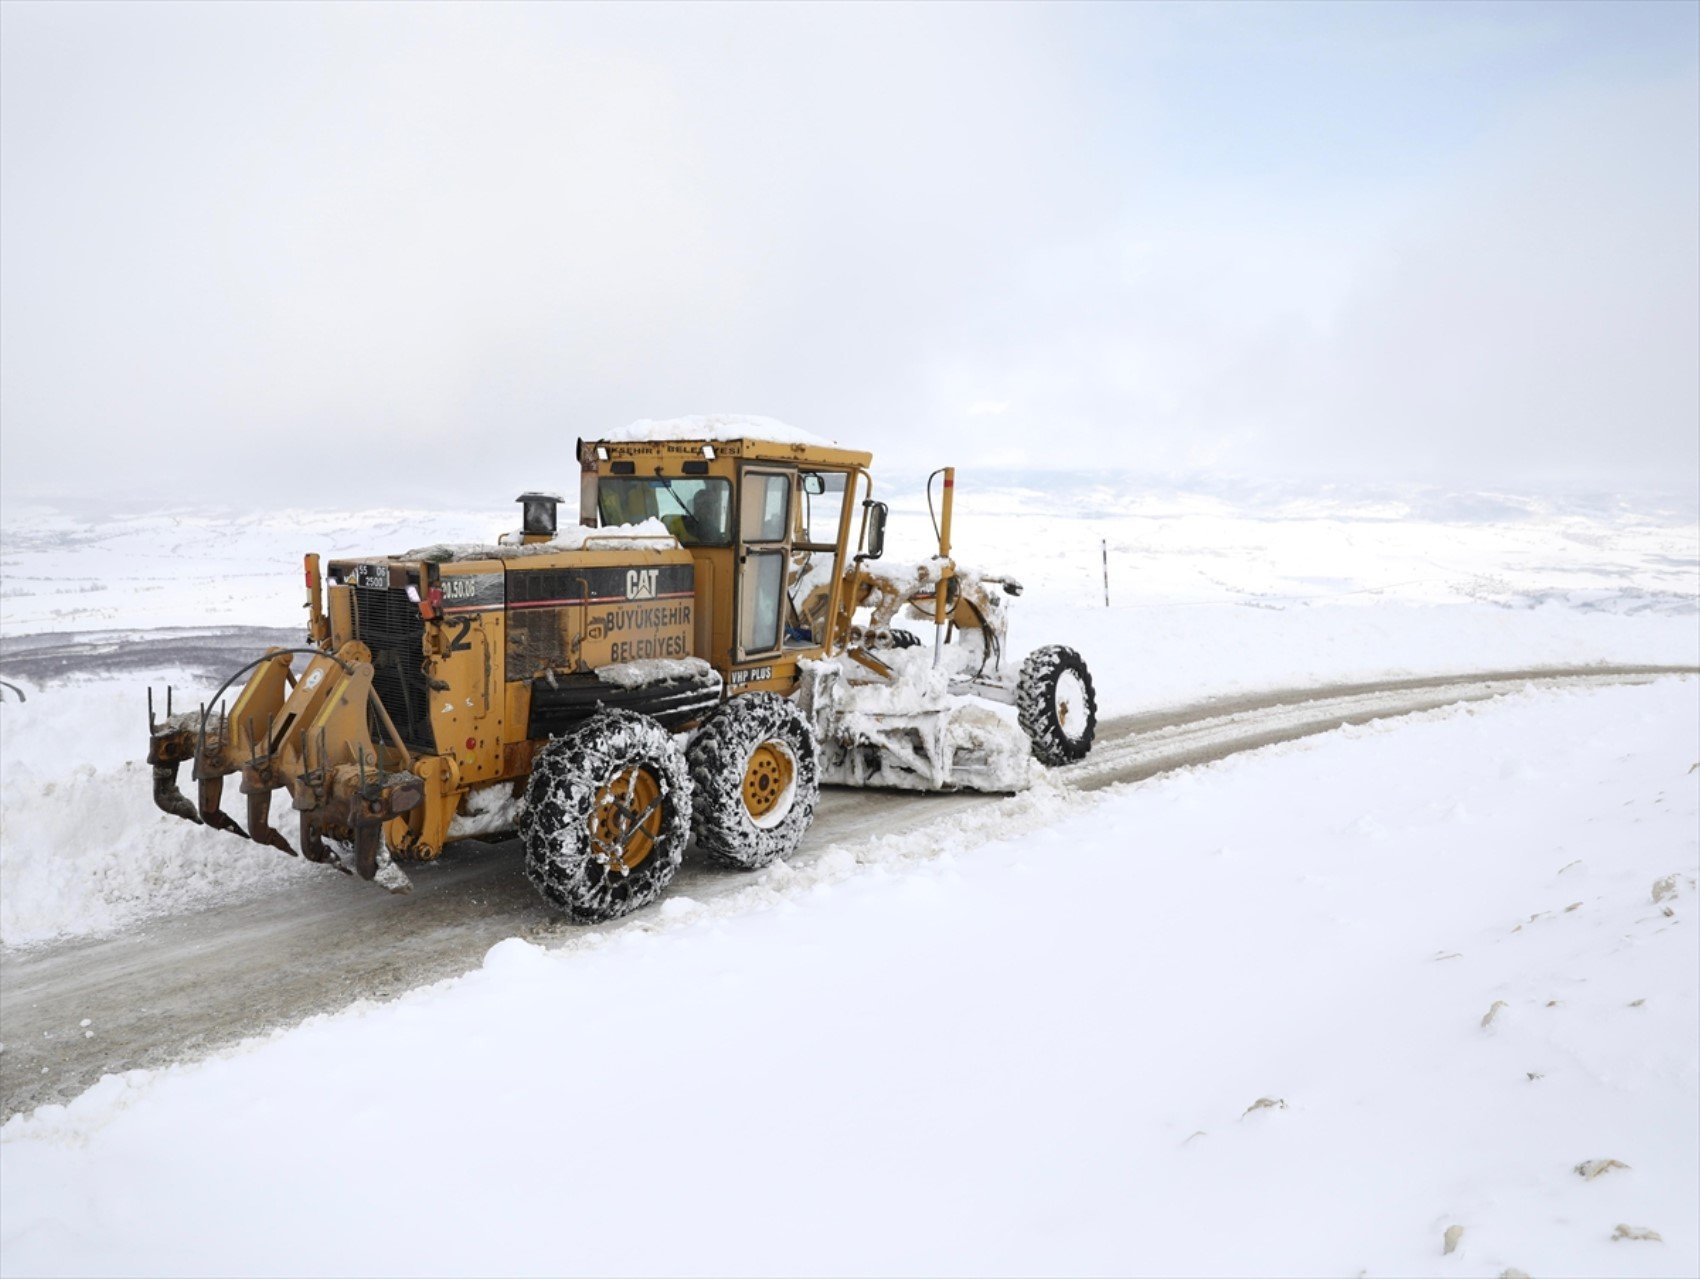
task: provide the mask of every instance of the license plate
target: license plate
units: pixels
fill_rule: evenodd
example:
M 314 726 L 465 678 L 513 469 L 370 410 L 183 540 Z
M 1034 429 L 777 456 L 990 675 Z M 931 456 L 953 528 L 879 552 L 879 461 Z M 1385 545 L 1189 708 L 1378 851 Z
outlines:
M 390 585 L 390 570 L 388 565 L 359 564 L 355 566 L 353 574 L 353 584 L 358 587 L 387 590 Z

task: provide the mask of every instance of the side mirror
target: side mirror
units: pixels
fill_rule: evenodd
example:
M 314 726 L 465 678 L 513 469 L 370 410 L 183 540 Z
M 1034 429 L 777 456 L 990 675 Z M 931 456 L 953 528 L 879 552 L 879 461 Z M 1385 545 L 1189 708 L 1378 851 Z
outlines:
M 826 485 L 824 477 L 818 473 L 812 472 L 805 472 L 802 476 L 802 486 L 805 493 L 812 496 L 816 496 L 824 494 L 826 490 Z
M 865 504 L 868 508 L 866 535 L 866 550 L 860 558 L 879 559 L 883 554 L 888 508 L 886 503 L 869 500 Z

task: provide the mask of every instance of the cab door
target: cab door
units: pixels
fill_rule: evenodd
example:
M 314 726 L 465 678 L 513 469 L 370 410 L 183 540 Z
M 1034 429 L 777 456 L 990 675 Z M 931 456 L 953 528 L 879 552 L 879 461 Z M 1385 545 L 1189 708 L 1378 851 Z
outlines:
M 737 551 L 737 618 L 735 651 L 738 660 L 778 655 L 782 647 L 785 595 L 792 540 L 792 512 L 796 470 L 764 464 L 745 467 L 740 473 L 739 528 Z

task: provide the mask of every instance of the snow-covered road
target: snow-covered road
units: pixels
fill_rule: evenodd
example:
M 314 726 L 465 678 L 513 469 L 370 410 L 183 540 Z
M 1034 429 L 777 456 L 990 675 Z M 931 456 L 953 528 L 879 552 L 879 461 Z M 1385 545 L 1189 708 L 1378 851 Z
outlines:
M 415 893 L 396 899 L 328 873 L 236 902 L 158 919 L 112 936 L 0 953 L 0 985 L 5 991 L 6 1049 L 0 1056 L 0 1088 L 5 1116 L 76 1095 L 108 1073 L 167 1064 L 360 999 L 380 999 L 475 968 L 492 945 L 510 936 L 568 946 L 582 934 L 551 917 L 525 880 L 517 843 L 458 845 L 415 875 Z M 1056 785 L 1074 791 L 1096 790 L 1353 724 L 1494 697 L 1528 687 L 1636 683 L 1694 671 L 1670 666 L 1595 666 L 1491 672 L 1273 691 L 1218 699 L 1106 721 L 1091 759 L 1056 776 Z M 957 833 L 969 821 L 1003 837 L 1054 819 L 1054 791 L 1009 798 L 974 795 L 929 796 L 838 790 L 824 796 L 810 839 L 792 863 L 750 878 L 688 862 L 669 897 L 702 903 L 743 893 L 763 897 L 806 891 L 872 842 L 895 837 L 924 840 L 947 819 Z M 644 929 L 669 909 L 665 901 L 612 927 Z M 267 855 L 235 846 L 232 855 Z
M 41 686 L 74 677 L 153 672 L 174 669 L 197 675 L 210 687 L 215 687 L 225 676 L 271 646 L 288 646 L 302 642 L 303 630 L 253 626 L 167 627 L 147 632 L 116 631 L 48 632 L 6 638 L 0 645 L 0 674 Z
M 956 809 L 948 821 L 823 848 L 704 901 L 704 879 L 625 928 L 496 943 L 463 978 L 320 1018 L 183 1066 L 112 1074 L 68 1103 L 11 1117 L 0 1130 L 0 1275 L 539 1274 L 1693 1275 L 1698 1272 L 1700 953 L 1693 915 L 1700 878 L 1700 679 L 1611 687 L 1557 685 L 1325 734 L 1088 795 L 1065 785 Z

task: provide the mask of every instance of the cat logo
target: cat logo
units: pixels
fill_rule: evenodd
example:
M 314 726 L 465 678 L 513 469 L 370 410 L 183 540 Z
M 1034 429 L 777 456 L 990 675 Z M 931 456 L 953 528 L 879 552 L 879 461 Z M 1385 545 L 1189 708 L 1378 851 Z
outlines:
M 651 569 L 647 570 L 627 570 L 626 594 L 628 599 L 637 599 L 654 598 L 656 594 L 659 570 Z

